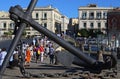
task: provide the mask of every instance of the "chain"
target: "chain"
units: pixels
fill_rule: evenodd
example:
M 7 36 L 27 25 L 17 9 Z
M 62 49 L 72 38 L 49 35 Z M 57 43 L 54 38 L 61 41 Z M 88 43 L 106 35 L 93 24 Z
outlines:
M 84 71 L 84 68 L 78 71 L 77 69 L 71 70 L 69 72 L 55 73 L 49 73 L 45 72 L 47 73 L 34 74 L 27 71 L 26 70 L 24 66 L 25 61 L 25 57 L 23 53 L 20 53 L 19 60 L 19 65 L 18 63 L 20 70 L 21 74 L 26 78 L 32 78 L 30 77 L 35 78 L 43 78 L 47 77 L 54 78 L 59 78 L 64 77 L 68 78 L 72 76 L 73 78 L 73 76 L 76 77 L 83 79 L 81 78 L 85 79 L 83 78 L 89 79 L 100 78 L 98 79 L 109 78 L 107 79 L 116 78 L 117 77 L 117 73 L 116 69 L 106 70 L 102 70 L 100 74 L 96 74 L 96 72 L 97 71 L 92 71 L 95 72 L 95 73 L 91 73 L 90 71 Z M 77 72 L 74 72 L 75 71 Z
M 89 72 L 91 71 L 86 71 L 82 70 L 76 71 L 78 69 L 72 70 L 71 70 L 68 72 L 64 72 L 60 73 L 62 72 L 58 73 L 46 73 L 48 72 L 44 73 L 34 74 L 26 71 L 25 66 L 24 68 L 24 63 L 22 60 L 19 65 L 20 70 L 22 74 L 25 78 L 47 78 L 45 77 L 54 78 L 59 78 L 64 77 L 68 78 L 73 77 L 77 77 L 82 79 L 86 78 L 84 79 L 90 79 L 97 78 L 102 79 L 106 78 L 110 79 L 113 78 L 117 78 L 117 71 L 114 69 L 108 70 L 104 70 L 99 74 Z M 95 72 L 94 70 L 93 72 Z M 74 72 L 75 71 L 77 72 Z

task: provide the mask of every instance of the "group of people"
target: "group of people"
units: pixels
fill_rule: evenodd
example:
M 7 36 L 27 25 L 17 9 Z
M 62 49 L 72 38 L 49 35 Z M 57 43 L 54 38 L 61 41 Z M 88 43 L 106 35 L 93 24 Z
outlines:
M 13 54 L 10 59 L 9 61 L 9 65 L 13 65 L 18 63 L 19 61 L 19 57 L 21 51 L 22 53 L 24 56 L 23 56 L 25 60 L 24 64 L 25 66 L 29 66 L 31 62 L 42 63 L 44 62 L 44 59 L 49 57 L 49 62 L 50 64 L 54 64 L 55 62 L 55 51 L 54 47 L 53 42 L 48 40 L 49 39 L 44 38 L 40 39 L 36 40 L 36 41 L 34 44 L 33 42 L 29 44 L 24 42 L 22 44 L 22 51 L 17 49 L 16 50 L 17 46 L 13 52 Z M 6 48 L 2 48 L 0 51 L 0 66 L 2 66 L 4 60 L 6 55 L 7 55 L 7 53 Z
M 49 61 L 50 59 L 49 63 L 52 64 L 54 64 L 55 60 L 55 51 L 53 43 L 45 38 L 43 39 L 44 38 L 36 40 L 35 44 L 33 44 L 33 43 L 29 45 L 30 44 L 25 44 L 24 42 L 23 47 L 23 52 L 25 55 L 25 65 L 29 66 L 31 61 L 33 61 L 37 63 L 39 62 L 43 63 L 45 58 L 49 57 Z
M 14 50 L 12 55 L 9 61 L 9 64 L 7 65 L 8 67 L 13 66 L 17 66 L 18 64 L 18 51 L 16 47 L 15 50 Z M 0 66 L 2 66 L 3 62 L 4 61 L 7 54 L 6 48 L 2 48 L 0 51 Z

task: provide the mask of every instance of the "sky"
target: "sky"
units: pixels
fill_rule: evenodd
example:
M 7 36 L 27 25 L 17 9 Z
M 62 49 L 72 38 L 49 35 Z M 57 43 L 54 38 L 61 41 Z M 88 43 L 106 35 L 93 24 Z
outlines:
M 38 7 L 52 5 L 52 7 L 57 8 L 60 12 L 62 14 L 68 17 L 69 18 L 77 18 L 78 16 L 78 8 L 81 6 L 87 6 L 89 4 L 97 4 L 98 7 L 120 7 L 120 0 L 38 0 L 36 7 Z M 0 3 L 0 11 L 9 11 L 9 8 L 12 6 L 19 5 L 23 8 L 25 8 L 30 4 L 28 3 L 32 0 L 2 0 Z

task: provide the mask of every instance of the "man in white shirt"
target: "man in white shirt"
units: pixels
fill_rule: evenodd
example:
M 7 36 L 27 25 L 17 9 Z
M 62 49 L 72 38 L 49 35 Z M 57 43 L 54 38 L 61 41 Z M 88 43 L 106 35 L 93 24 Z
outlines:
M 2 50 L 0 54 L 0 66 L 2 66 L 2 64 L 7 53 L 6 50 L 6 48 L 2 48 Z
M 10 59 L 9 64 L 10 68 L 17 66 L 18 62 L 18 52 L 17 48 L 16 48 L 13 53 L 13 54 Z

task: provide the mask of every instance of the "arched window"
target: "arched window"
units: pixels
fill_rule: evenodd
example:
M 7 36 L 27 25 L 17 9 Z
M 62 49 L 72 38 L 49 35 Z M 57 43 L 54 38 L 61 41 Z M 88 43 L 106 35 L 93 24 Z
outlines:
M 36 19 L 39 19 L 39 15 L 40 14 L 36 13 Z
M 44 13 L 44 19 L 47 19 L 47 13 Z
M 94 23 L 90 23 L 90 27 L 93 28 L 94 28 Z

